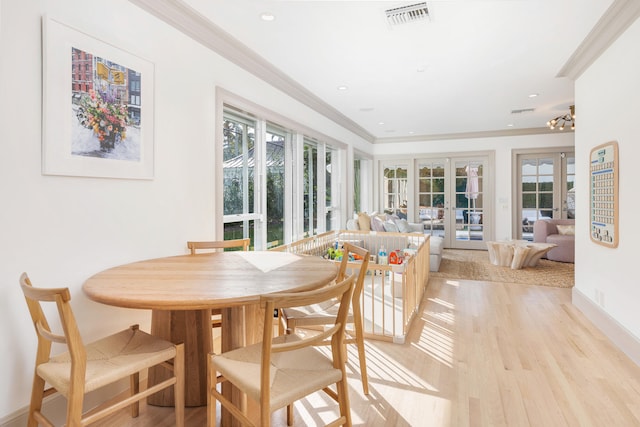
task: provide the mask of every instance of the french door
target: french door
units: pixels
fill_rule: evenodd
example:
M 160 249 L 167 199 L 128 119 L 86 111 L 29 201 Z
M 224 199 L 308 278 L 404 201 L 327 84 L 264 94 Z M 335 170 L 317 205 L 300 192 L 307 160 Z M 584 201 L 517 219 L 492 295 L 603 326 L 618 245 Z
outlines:
M 517 202 L 515 216 L 516 220 L 514 234 L 517 239 L 533 241 L 533 225 L 537 220 L 550 218 L 557 219 L 568 219 L 575 218 L 575 155 L 572 149 L 559 149 L 534 152 L 521 152 L 516 154 L 517 185 L 515 198 Z
M 491 217 L 489 183 L 489 156 L 460 156 L 417 160 L 416 164 L 417 184 L 416 188 L 417 196 L 417 218 L 424 224 L 426 234 L 443 237 L 445 247 L 465 249 L 486 249 L 485 241 L 491 240 Z

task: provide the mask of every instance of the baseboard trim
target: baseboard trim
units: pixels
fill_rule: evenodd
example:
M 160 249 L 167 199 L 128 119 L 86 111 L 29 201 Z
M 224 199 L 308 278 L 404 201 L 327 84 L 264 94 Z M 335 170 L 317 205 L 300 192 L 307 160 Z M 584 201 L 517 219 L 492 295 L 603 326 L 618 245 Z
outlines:
M 572 303 L 608 338 L 623 352 L 640 367 L 640 340 L 627 329 L 584 294 L 574 287 L 572 290 Z
M 87 394 L 85 397 L 83 405 L 86 411 L 117 396 L 127 390 L 129 386 L 128 379 L 127 378 Z M 64 425 L 66 417 L 66 410 L 67 400 L 61 395 L 56 393 L 43 399 L 43 411 L 52 421 L 56 425 Z M 4 417 L 0 418 L 0 427 L 23 427 L 27 424 L 29 407 L 25 406 Z M 146 386 L 146 374 L 141 380 L 141 388 Z

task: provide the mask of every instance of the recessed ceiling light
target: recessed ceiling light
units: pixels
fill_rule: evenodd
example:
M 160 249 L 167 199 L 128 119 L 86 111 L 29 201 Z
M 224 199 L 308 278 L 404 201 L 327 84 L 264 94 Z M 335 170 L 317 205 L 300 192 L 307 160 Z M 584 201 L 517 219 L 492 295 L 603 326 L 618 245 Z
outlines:
M 540 94 L 536 93 L 533 93 L 529 95 L 529 98 L 534 98 L 538 96 Z
M 377 123 L 379 124 L 377 125 L 384 125 L 385 123 L 381 121 Z
M 507 124 L 507 127 L 512 127 L 515 125 L 513 124 L 509 123 L 511 124 Z
M 337 90 L 341 91 L 345 91 L 348 90 L 348 86 L 344 85 L 341 85 L 337 87 Z
M 410 131 L 409 130 L 408 134 L 412 135 L 416 133 L 414 131 Z
M 272 15 L 274 14 L 267 12 L 265 12 L 261 14 L 260 17 L 263 21 L 265 21 L 269 22 L 275 20 L 275 15 Z

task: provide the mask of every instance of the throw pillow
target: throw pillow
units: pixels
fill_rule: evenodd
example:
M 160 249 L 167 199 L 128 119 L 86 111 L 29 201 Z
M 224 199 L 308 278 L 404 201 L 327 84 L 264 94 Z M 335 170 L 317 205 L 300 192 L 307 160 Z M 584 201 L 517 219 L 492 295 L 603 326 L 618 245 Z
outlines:
M 556 225 L 559 234 L 562 235 L 568 235 L 572 236 L 575 235 L 575 225 Z
M 398 232 L 399 230 L 395 222 L 391 220 L 390 220 L 383 222 L 384 231 L 389 232 Z
M 377 216 L 372 216 L 371 219 L 371 230 L 376 231 L 385 231 L 384 224 L 384 222 Z
M 396 224 L 399 232 L 403 233 L 407 233 L 410 232 L 410 228 L 407 220 L 405 219 L 401 219 L 397 221 L 396 220 Z
M 350 231 L 355 231 L 359 230 L 359 226 L 358 221 L 357 219 L 349 219 L 346 224 L 346 229 Z
M 362 212 L 358 213 L 358 226 L 360 230 L 367 231 L 371 230 L 371 219 L 368 214 L 364 213 L 365 212 Z

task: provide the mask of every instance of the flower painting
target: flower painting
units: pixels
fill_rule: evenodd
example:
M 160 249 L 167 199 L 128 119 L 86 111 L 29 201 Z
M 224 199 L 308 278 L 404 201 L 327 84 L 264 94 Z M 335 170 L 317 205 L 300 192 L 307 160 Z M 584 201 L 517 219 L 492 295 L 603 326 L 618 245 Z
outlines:
M 141 92 L 141 77 L 140 73 L 108 60 L 76 48 L 72 48 L 72 73 L 71 77 L 72 97 L 72 141 L 71 150 L 74 155 L 134 161 L 140 161 Z
M 91 36 L 88 28 L 77 29 L 48 16 L 43 16 L 43 103 L 42 174 L 49 175 L 130 179 L 154 179 L 154 105 L 155 101 L 154 86 L 155 77 L 154 64 L 146 59 L 107 41 L 103 41 Z M 127 47 L 135 48 L 133 43 Z

